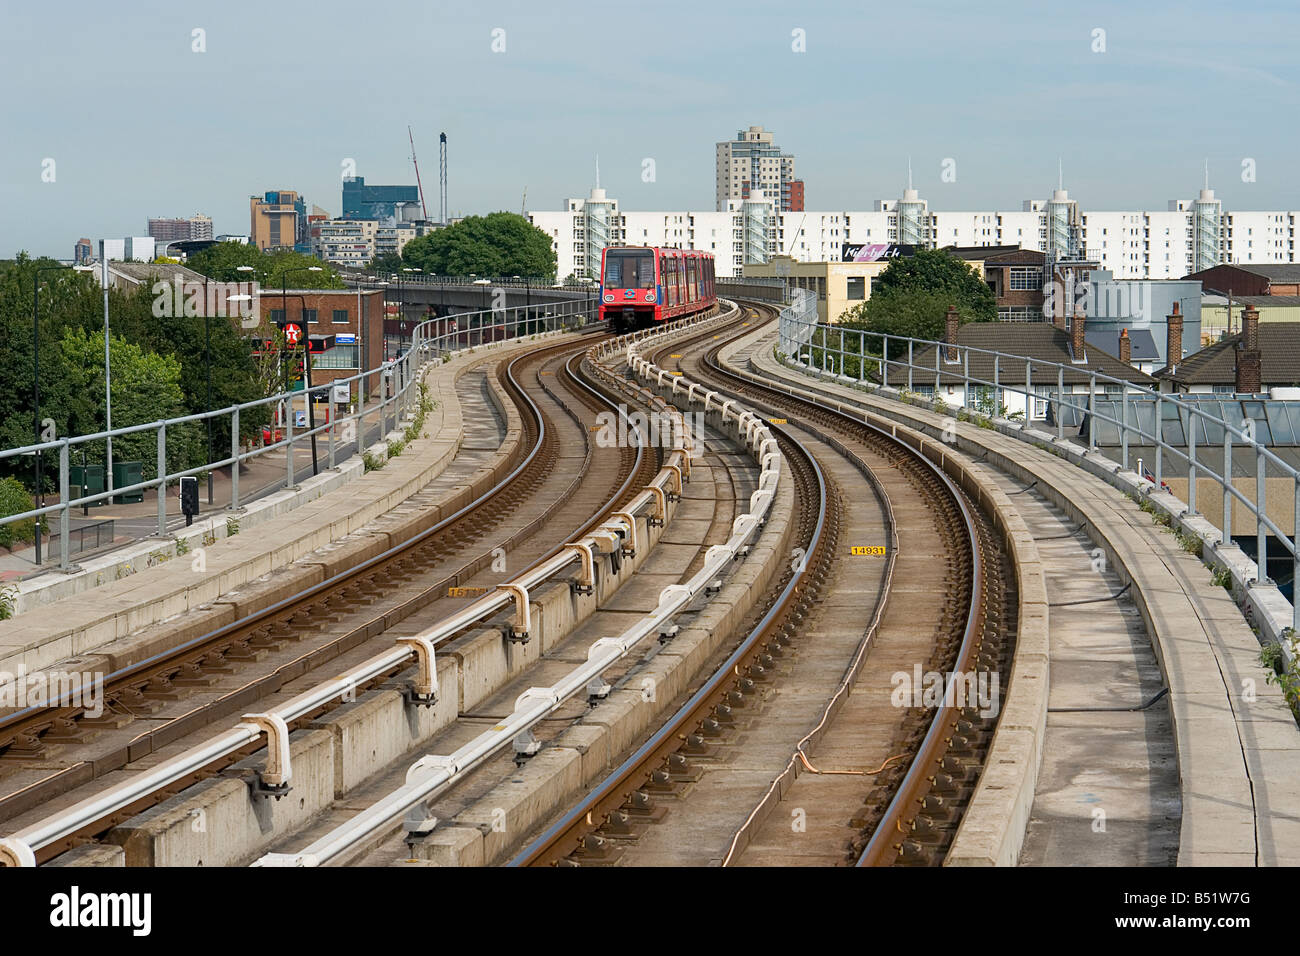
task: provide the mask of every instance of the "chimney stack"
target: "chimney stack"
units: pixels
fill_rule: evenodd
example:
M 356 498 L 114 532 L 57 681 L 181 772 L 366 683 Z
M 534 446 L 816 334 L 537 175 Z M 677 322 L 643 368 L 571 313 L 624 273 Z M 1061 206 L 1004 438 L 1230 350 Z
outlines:
M 1183 319 L 1178 302 L 1174 302 L 1172 313 L 1167 316 L 1167 343 L 1166 364 L 1170 369 L 1174 369 L 1180 365 L 1183 354 Z
M 1072 360 L 1076 362 L 1083 362 L 1085 358 L 1085 332 L 1086 316 L 1081 312 L 1076 311 L 1071 318 L 1070 326 Z
M 958 330 L 960 323 L 960 316 L 955 306 L 949 306 L 945 316 L 945 327 L 944 342 L 949 344 L 945 351 L 945 362 L 954 363 L 958 361 L 958 354 L 956 346 Z
M 1252 306 L 1247 306 L 1242 313 L 1242 337 L 1244 348 L 1248 352 L 1258 350 L 1258 311 Z
M 1119 353 L 1118 357 L 1121 362 L 1126 365 L 1131 364 L 1131 342 L 1127 328 L 1121 330 L 1119 338 Z
M 1242 333 L 1236 354 L 1235 390 L 1239 393 L 1258 393 L 1262 391 L 1262 358 L 1258 343 L 1258 310 L 1249 306 L 1242 311 Z

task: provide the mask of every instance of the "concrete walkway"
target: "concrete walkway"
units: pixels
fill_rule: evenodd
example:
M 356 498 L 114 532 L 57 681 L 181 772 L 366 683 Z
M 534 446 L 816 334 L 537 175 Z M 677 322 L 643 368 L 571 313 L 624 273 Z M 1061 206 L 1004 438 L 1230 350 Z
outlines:
M 1300 731 L 1277 686 L 1269 685 L 1259 658 L 1260 644 L 1229 594 L 1212 583 L 1209 570 L 1119 490 L 1050 451 L 1050 439 L 1035 444 L 996 430 L 953 421 L 950 416 L 798 372 L 778 364 L 773 354 L 775 328 L 752 353 L 752 370 L 910 425 L 936 437 L 955 428 L 955 447 L 1025 485 L 1031 484 L 1102 548 L 1108 567 L 1131 588 L 1169 692 L 1182 809 L 1177 854 L 1178 865 L 1294 865 L 1300 862 Z M 1079 774 L 1102 765 L 1113 768 L 1127 758 L 1122 750 L 1104 747 L 1096 737 L 1076 762 Z M 1058 640 L 1053 626 L 1052 665 L 1072 654 L 1096 658 L 1099 652 Z M 1110 718 L 1093 714 L 1073 718 L 1099 735 Z

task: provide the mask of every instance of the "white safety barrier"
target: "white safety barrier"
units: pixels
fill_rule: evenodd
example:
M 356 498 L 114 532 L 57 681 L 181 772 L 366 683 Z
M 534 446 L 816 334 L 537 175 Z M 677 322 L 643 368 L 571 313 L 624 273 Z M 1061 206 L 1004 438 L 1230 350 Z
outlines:
M 772 432 L 750 412 L 728 407 L 722 410 L 723 422 L 734 420 L 753 457 L 761 464 L 759 488 L 751 498 L 751 511 L 736 518 L 728 542 L 708 548 L 702 568 L 685 584 L 670 585 L 662 589 L 656 610 L 615 637 L 600 638 L 588 648 L 587 659 L 553 686 L 529 688 L 517 698 L 511 715 L 449 755 L 425 755 L 409 767 L 404 785 L 296 853 L 266 853 L 255 866 L 308 867 L 330 863 L 365 841 L 373 839 L 404 815 L 408 832 L 426 833 L 438 823 L 427 803 L 439 793 L 531 729 L 574 695 L 602 685 L 606 694 L 610 686 L 599 679 L 605 670 L 645 638 L 666 631 L 672 618 L 703 593 L 710 592 L 720 573 L 728 564 L 745 556 L 750 539 L 757 533 L 772 506 L 783 463 Z M 664 382 L 661 369 L 638 355 L 637 342 L 667 337 L 682 331 L 683 325 L 645 337 L 625 336 L 596 351 L 600 355 L 611 355 L 616 348 L 627 347 L 627 365 L 644 381 Z M 710 390 L 703 401 L 707 411 L 710 399 L 718 396 Z
M 623 553 L 634 554 L 638 542 L 637 519 L 663 520 L 666 494 L 679 492 L 681 474 L 689 474 L 691 445 L 683 417 L 677 409 L 673 445 L 659 474 L 622 510 L 577 542 L 569 542 L 551 557 L 414 637 L 399 638 L 396 646 L 266 712 L 247 715 L 234 728 L 98 794 L 0 840 L 0 866 L 35 866 L 35 852 L 170 786 L 210 764 L 264 738 L 267 742 L 268 768 L 260 784 L 263 792 L 287 792 L 293 775 L 288 746 L 289 725 L 332 701 L 353 699 L 356 689 L 396 669 L 416 663 L 421 671 L 411 698 L 417 703 L 427 705 L 436 702 L 436 666 L 433 649 L 484 620 L 512 608 L 516 612 L 511 634 L 517 639 L 526 640 L 530 606 L 527 597 L 545 583 L 579 564 L 581 585 L 589 585 L 592 553 L 610 553 L 620 542 Z M 612 659 L 607 648 L 594 658 L 600 672 Z M 530 698 L 525 709 L 530 715 L 540 704 Z M 779 475 L 779 463 L 772 466 Z

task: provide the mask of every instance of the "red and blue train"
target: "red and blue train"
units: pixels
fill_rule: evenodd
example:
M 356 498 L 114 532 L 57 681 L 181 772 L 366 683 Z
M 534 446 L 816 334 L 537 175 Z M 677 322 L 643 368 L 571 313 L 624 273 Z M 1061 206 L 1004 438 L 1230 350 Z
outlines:
M 605 248 L 602 259 L 599 318 L 613 332 L 631 331 L 702 312 L 716 305 L 714 257 L 711 253 L 689 249 L 619 246 Z

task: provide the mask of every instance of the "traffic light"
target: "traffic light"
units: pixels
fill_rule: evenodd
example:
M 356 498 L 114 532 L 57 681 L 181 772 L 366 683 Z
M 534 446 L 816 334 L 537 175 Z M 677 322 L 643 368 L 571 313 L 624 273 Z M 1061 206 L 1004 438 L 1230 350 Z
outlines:
M 199 514 L 199 494 L 197 476 L 185 476 L 180 479 L 180 488 L 181 510 L 185 517 L 187 527 L 192 524 L 193 517 Z

